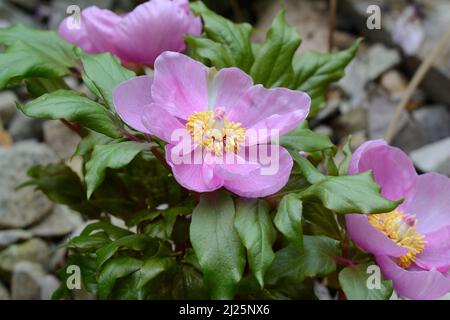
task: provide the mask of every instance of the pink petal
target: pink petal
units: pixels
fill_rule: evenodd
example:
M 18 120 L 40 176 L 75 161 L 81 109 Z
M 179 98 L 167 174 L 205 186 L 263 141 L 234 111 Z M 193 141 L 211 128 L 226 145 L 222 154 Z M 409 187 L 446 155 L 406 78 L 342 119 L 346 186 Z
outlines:
M 74 44 L 80 47 L 85 51 L 89 53 L 93 53 L 108 52 L 115 53 L 113 42 L 115 38 L 114 26 L 120 22 L 121 18 L 112 11 L 93 6 L 87 8 L 81 12 L 79 28 L 70 29 L 69 25 L 72 18 L 70 17 L 63 20 L 59 27 L 59 33 L 61 37 Z
M 422 253 L 417 256 L 415 263 L 422 268 L 429 270 L 433 268 L 441 272 L 446 272 L 450 270 L 450 226 L 446 226 L 430 234 L 426 234 L 426 240 L 425 249 Z
M 153 78 L 149 76 L 139 76 L 126 81 L 116 87 L 113 92 L 113 100 L 116 111 L 125 123 L 136 130 L 143 132 L 150 133 L 150 132 L 143 124 L 141 120 L 142 115 L 149 110 L 149 106 L 152 102 L 151 91 L 151 87 L 153 82 Z
M 399 257 L 409 252 L 407 249 L 398 245 L 381 232 L 377 230 L 370 224 L 366 215 L 360 214 L 346 214 L 345 216 L 347 229 L 353 241 L 361 248 L 365 251 L 377 255 L 383 255 Z
M 199 192 L 208 192 L 216 190 L 222 187 L 224 181 L 214 173 L 214 164 L 209 164 L 204 161 L 198 164 L 192 163 L 191 164 L 187 163 L 175 164 L 174 155 L 172 151 L 176 152 L 173 145 L 168 144 L 166 147 L 166 159 L 173 171 L 174 176 L 178 183 L 187 189 Z
M 410 271 L 400 267 L 390 258 L 386 256 L 377 256 L 376 261 L 386 278 L 392 280 L 395 291 L 400 295 L 409 299 L 422 300 L 427 300 L 438 299 L 450 291 L 450 278 L 436 270 L 424 271 Z
M 208 85 L 208 92 L 209 106 L 210 108 L 221 107 L 229 111 L 236 103 L 241 96 L 253 85 L 253 79 L 240 69 L 232 67 L 234 68 L 224 68 L 219 71 Z
M 253 198 L 264 197 L 275 193 L 285 186 L 289 178 L 293 164 L 293 160 L 287 151 L 283 148 L 276 145 L 258 145 L 258 161 L 261 166 L 261 169 L 251 171 L 247 176 L 240 178 L 231 178 L 224 181 L 225 188 L 242 197 Z M 267 148 L 269 157 L 273 160 L 273 164 L 277 165 L 277 169 L 275 169 L 273 174 L 267 175 L 262 174 L 262 169 L 270 167 L 270 164 L 262 162 L 261 151 L 260 153 L 261 148 Z
M 222 160 L 216 167 L 217 174 L 225 180 L 237 179 L 241 179 L 250 175 L 254 171 L 261 168 L 260 164 L 256 162 L 251 162 L 244 158 L 237 155 L 232 155 L 228 161 L 224 156 Z
M 381 186 L 382 190 L 381 194 L 385 197 L 392 200 L 398 200 L 406 196 L 408 192 L 414 185 L 417 178 L 417 174 L 411 161 L 404 152 L 397 148 L 389 146 L 383 141 L 379 140 L 367 141 L 357 149 L 350 160 L 349 169 L 349 174 L 354 174 L 370 170 L 373 172 L 376 182 Z
M 76 20 L 72 17 L 66 17 L 60 24 L 58 28 L 58 33 L 60 37 L 73 44 L 81 48 L 85 51 L 89 53 L 98 53 L 90 39 L 86 30 L 86 26 L 84 23 L 80 23 L 78 27 L 75 27 Z M 90 9 L 88 7 L 85 11 Z M 84 15 L 86 13 L 81 13 Z
M 280 137 L 296 128 L 306 117 L 309 111 L 311 100 L 306 93 L 285 88 L 277 88 L 267 89 L 260 85 L 256 85 L 247 90 L 228 114 L 230 120 L 241 123 L 250 135 L 250 130 L 257 133 L 257 139 L 247 139 L 248 144 L 259 143 L 265 143 L 274 137 L 274 133 L 269 130 L 275 130 Z
M 426 173 L 428 174 L 419 175 L 415 186 L 411 191 L 410 195 L 402 207 L 405 213 L 414 215 L 417 219 L 417 230 L 421 233 L 426 234 L 434 231 L 446 226 L 450 226 L 450 180 L 448 177 L 435 173 Z
M 165 110 L 163 106 L 155 103 L 152 103 L 141 116 L 142 122 L 147 131 L 161 139 L 169 143 L 174 142 L 173 137 L 174 139 L 173 133 L 177 130 L 183 130 L 184 134 L 185 133 L 182 137 L 189 136 L 189 132 L 185 129 L 184 125 L 176 118 Z
M 152 89 L 152 96 L 155 102 L 163 105 L 168 112 L 177 117 L 182 119 L 187 120 L 189 116 L 195 112 L 206 110 L 208 108 L 207 85 L 207 70 L 205 66 L 198 62 L 182 54 L 171 52 L 165 52 L 157 58 L 155 63 L 154 82 Z
M 184 36 L 189 33 L 197 35 L 201 34 L 201 21 L 199 17 L 195 17 L 186 5 L 186 1 L 152 0 L 139 5 L 122 19 L 115 29 L 116 33 L 115 37 L 116 49 L 119 55 L 124 61 L 137 63 L 141 63 L 153 65 L 157 57 L 164 51 L 175 51 L 179 52 L 185 50 L 185 45 Z

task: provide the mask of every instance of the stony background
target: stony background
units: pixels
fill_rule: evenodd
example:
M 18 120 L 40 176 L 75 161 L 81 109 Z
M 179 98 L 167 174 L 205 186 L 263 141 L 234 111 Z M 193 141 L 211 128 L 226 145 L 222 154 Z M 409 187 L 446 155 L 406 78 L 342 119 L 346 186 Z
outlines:
M 15 101 L 29 99 L 24 88 L 16 87 L 0 92 L 0 299 L 48 299 L 60 283 L 54 272 L 64 263 L 66 251 L 59 246 L 69 237 L 77 233 L 85 223 L 80 215 L 63 206 L 51 204 L 42 194 L 34 192 L 32 188 L 15 189 L 26 179 L 26 171 L 31 165 L 65 161 L 76 171 L 80 169 L 80 160 L 70 157 L 80 139 L 59 121 L 42 121 L 27 118 L 16 110 Z M 368 139 L 383 138 L 396 106 L 417 66 L 450 26 L 450 4 L 449 0 L 415 1 L 414 15 L 404 26 L 410 33 L 397 35 L 402 41 L 395 43 L 392 36 L 399 29 L 396 22 L 410 10 L 405 1 L 349 1 L 339 0 L 339 6 L 334 49 L 345 49 L 361 34 L 366 38 L 356 59 L 348 66 L 346 77 L 329 89 L 327 106 L 310 124 L 316 130 L 330 135 L 335 142 L 342 145 L 350 133 L 353 137 L 353 148 Z M 406 112 L 398 122 L 394 144 L 410 154 L 419 172 L 437 171 L 450 176 L 450 48 L 448 48 L 414 94 Z M 82 8 L 93 4 L 120 12 L 124 12 L 134 7 L 139 1 L 87 0 L 42 1 L 38 0 L 0 0 L 0 28 L 15 23 L 21 23 L 35 27 L 55 29 L 64 16 L 67 6 L 76 3 Z M 304 39 L 300 50 L 311 49 L 326 53 L 328 34 L 328 12 L 327 1 L 285 0 L 287 21 L 298 29 Z M 249 20 L 256 25 L 255 40 L 263 39 L 265 32 L 279 8 L 279 1 L 224 1 L 208 1 L 221 13 L 237 20 Z M 368 31 L 365 26 L 367 5 L 377 3 L 382 9 L 382 31 Z M 87 90 L 73 78 L 66 78 L 68 85 L 78 90 Z M 325 287 L 317 285 L 318 294 L 322 299 L 330 298 Z M 417 48 L 405 47 L 402 43 L 422 38 Z

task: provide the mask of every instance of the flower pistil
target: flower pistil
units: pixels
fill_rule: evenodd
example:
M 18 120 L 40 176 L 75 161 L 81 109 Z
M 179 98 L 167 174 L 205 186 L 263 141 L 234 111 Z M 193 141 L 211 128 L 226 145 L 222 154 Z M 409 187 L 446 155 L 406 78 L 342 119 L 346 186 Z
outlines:
M 222 156 L 224 152 L 229 153 L 236 153 L 240 150 L 240 145 L 245 142 L 246 129 L 242 127 L 241 123 L 236 123 L 227 119 L 222 108 L 218 107 L 215 111 L 216 112 L 208 111 L 197 112 L 189 116 L 186 128 L 193 138 L 194 142 L 204 147 L 208 151 L 213 153 L 217 156 Z
M 415 260 L 417 255 L 423 251 L 427 242 L 424 240 L 425 236 L 416 231 L 416 226 L 417 220 L 412 216 L 395 210 L 388 213 L 369 215 L 368 219 L 372 226 L 383 233 L 397 244 L 409 250 L 408 253 L 402 256 L 398 260 L 398 265 L 404 268 L 408 268 Z

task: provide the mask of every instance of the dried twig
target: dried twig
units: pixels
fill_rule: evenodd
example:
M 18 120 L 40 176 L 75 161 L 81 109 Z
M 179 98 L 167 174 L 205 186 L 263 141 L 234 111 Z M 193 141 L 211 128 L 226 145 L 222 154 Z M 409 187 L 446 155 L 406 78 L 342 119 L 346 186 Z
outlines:
M 332 51 L 334 44 L 334 33 L 336 25 L 336 18 L 337 4 L 337 0 L 330 0 L 329 5 L 330 3 L 329 23 L 329 28 L 328 47 L 328 52 L 332 52 Z
M 402 113 L 415 90 L 422 80 L 430 68 L 436 60 L 443 52 L 447 47 L 450 41 L 450 31 L 448 31 L 440 40 L 416 71 L 405 92 L 403 95 L 401 100 L 397 106 L 394 114 L 389 124 L 385 135 L 385 139 L 387 143 L 391 142 L 394 136 L 396 127 L 398 120 Z

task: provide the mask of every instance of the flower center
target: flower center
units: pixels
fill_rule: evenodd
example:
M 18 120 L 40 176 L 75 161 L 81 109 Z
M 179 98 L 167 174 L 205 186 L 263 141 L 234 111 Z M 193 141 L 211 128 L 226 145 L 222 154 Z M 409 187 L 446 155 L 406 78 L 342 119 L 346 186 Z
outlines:
M 214 113 L 209 111 L 196 112 L 189 117 L 186 124 L 186 128 L 193 138 L 194 142 L 204 147 L 208 151 L 213 153 L 218 156 L 222 156 L 224 152 L 227 153 L 238 152 L 242 143 L 245 142 L 245 138 L 246 130 L 238 123 L 233 122 L 227 119 L 224 109 L 219 107 L 215 109 Z
M 395 210 L 391 212 L 382 214 L 373 214 L 368 217 L 369 222 L 378 230 L 382 232 L 393 241 L 404 248 L 408 249 L 408 253 L 400 257 L 398 261 L 399 267 L 408 268 L 415 260 L 417 255 L 423 251 L 425 247 L 426 241 L 424 240 L 425 236 L 417 232 L 416 225 L 417 220 L 412 216 Z

